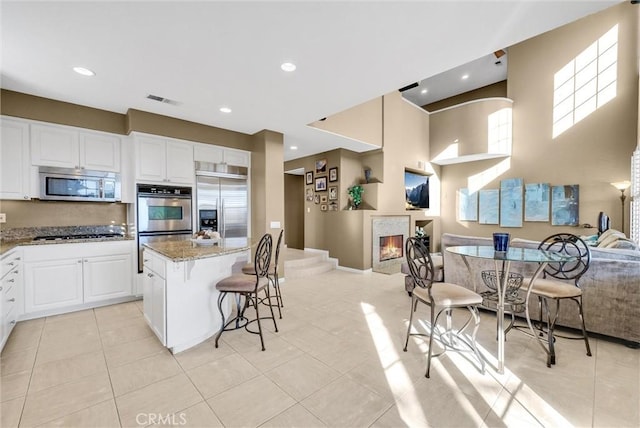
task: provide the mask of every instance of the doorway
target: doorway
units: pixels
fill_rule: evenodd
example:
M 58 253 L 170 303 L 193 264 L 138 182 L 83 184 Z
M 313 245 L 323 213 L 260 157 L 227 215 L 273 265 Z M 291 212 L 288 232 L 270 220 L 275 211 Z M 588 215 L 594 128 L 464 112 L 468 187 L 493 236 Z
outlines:
M 284 174 L 284 185 L 285 195 L 284 199 L 285 223 L 287 227 L 285 235 L 285 243 L 288 248 L 292 248 L 304 250 L 304 200 L 305 196 L 304 191 L 304 170 L 298 174 L 297 171 L 289 171 Z

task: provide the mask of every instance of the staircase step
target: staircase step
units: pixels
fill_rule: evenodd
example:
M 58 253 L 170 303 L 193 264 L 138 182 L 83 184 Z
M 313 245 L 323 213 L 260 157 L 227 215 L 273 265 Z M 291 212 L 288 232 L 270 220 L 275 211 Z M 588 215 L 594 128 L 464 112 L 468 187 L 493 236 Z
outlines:
M 284 277 L 288 279 L 306 277 L 317 275 L 337 268 L 337 260 L 333 259 L 329 259 L 327 251 L 308 250 L 287 249 L 283 254 L 284 260 Z
M 298 266 L 291 267 L 288 263 L 288 261 L 285 265 L 284 274 L 285 279 L 290 279 L 314 276 L 336 269 L 336 265 L 335 261 L 319 261 L 313 264 Z

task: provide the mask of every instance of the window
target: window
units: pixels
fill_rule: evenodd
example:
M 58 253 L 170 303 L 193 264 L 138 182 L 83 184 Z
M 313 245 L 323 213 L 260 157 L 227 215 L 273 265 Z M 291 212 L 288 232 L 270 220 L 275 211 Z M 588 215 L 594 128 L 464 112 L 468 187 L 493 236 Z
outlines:
M 617 60 L 618 38 L 618 26 L 616 25 L 557 72 L 554 76 L 553 138 L 558 136 L 611 100 L 616 96 L 617 84 Z

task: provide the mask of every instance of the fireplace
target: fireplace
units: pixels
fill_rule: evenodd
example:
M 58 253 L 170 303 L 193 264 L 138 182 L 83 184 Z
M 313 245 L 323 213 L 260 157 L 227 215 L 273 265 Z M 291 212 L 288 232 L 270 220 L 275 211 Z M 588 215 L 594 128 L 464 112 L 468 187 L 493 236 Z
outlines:
M 402 264 L 404 260 L 404 242 L 410 234 L 410 216 L 376 216 L 372 218 L 372 237 L 371 241 L 372 249 L 371 255 L 372 263 L 372 270 L 375 272 L 390 274 L 399 273 Z
M 379 238 L 380 242 L 379 249 L 379 259 L 381 262 L 383 261 L 401 258 L 403 257 L 403 244 L 404 242 L 403 235 L 393 235 L 391 236 L 382 236 Z

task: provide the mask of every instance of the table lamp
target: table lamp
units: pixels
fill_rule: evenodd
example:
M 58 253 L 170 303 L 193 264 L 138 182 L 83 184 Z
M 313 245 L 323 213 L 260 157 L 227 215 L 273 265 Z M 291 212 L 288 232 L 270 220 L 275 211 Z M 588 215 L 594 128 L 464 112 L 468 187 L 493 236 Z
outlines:
M 611 183 L 615 188 L 621 191 L 621 196 L 620 196 L 622 207 L 622 226 L 621 230 L 624 234 L 624 211 L 625 213 L 624 206 L 626 197 L 625 192 L 631 185 L 631 181 L 619 181 L 621 182 L 617 182 Z

